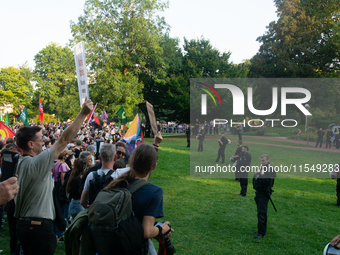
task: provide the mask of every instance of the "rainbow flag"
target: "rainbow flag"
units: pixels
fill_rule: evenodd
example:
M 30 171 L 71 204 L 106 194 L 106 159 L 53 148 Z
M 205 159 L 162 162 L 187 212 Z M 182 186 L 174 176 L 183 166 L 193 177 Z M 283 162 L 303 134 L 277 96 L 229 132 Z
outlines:
M 12 130 L 7 127 L 4 123 L 0 121 L 0 141 L 1 139 L 4 143 L 7 139 L 8 138 L 12 138 L 15 134 Z
M 140 132 L 140 122 L 138 114 L 137 114 L 131 124 L 129 128 L 124 136 L 123 140 L 127 143 L 129 144 L 130 143 L 133 141 L 136 141 L 138 136 Z

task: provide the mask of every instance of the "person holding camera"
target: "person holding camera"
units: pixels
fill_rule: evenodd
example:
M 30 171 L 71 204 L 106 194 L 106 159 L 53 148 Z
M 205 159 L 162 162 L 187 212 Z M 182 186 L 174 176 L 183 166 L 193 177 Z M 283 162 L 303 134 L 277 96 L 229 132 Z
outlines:
M 270 198 L 271 193 L 273 192 L 272 188 L 274 184 L 274 178 L 276 177 L 276 173 L 270 165 L 269 161 L 269 157 L 267 154 L 263 154 L 260 158 L 261 162 L 261 166 L 254 175 L 253 180 L 253 188 L 256 190 L 255 195 L 255 201 L 257 206 L 258 230 L 255 234 L 257 234 L 254 239 L 261 239 L 265 236 L 267 228 L 267 216 L 268 202 Z
M 86 116 L 90 113 L 93 108 L 92 100 L 86 99 L 80 112 L 73 122 L 63 133 L 58 141 L 49 149 L 42 151 L 43 142 L 42 139 L 41 128 L 36 126 L 28 127 L 21 127 L 16 134 L 16 138 L 17 146 L 23 151 L 17 167 L 18 181 L 20 188 L 18 194 L 15 199 L 16 208 L 15 209 L 15 216 L 18 220 L 16 231 L 25 255 L 45 255 L 54 254 L 57 243 L 53 220 L 57 219 L 53 197 L 53 180 L 51 176 L 51 170 L 54 166 L 54 161 L 65 148 L 66 146 L 77 133 L 81 126 Z
M 160 227 L 155 226 L 155 219 L 164 217 L 163 208 L 163 191 L 161 187 L 150 183 L 148 183 L 132 194 L 132 209 L 135 215 L 142 225 L 144 230 L 144 239 L 153 238 L 165 234 L 164 238 L 169 238 L 174 230 L 170 227 L 170 223 L 166 221 L 159 226 Z M 157 157 L 157 152 L 154 147 L 145 144 L 140 145 L 134 150 L 130 159 L 130 170 L 111 182 L 106 188 L 113 189 L 119 186 L 127 181 L 130 185 L 137 180 L 148 180 L 152 172 L 156 169 L 158 156 Z M 155 142 L 154 146 L 158 147 L 159 143 Z

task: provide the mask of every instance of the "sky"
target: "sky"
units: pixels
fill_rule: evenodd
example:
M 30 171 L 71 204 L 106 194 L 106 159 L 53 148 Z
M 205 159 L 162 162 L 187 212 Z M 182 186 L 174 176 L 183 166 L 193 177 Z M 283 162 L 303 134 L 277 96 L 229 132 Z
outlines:
M 197 0 L 169 0 L 169 8 L 160 14 L 165 17 L 166 22 L 171 26 L 170 36 L 179 38 L 182 45 L 184 36 L 187 40 L 203 38 L 209 40 L 212 46 L 222 52 L 231 52 L 230 60 L 234 63 L 240 63 L 256 54 L 261 44 L 255 39 L 264 34 L 268 25 L 272 21 L 277 20 L 276 9 L 272 0 L 211 0 L 207 1 Z M 85 0 L 60 0 L 56 1 L 46 0 L 19 0 L 15 1 L 2 1 L 0 8 L 1 35 L 0 40 L 0 68 L 11 66 L 18 67 L 27 61 L 29 68 L 34 68 L 34 56 L 52 41 L 62 46 L 66 46 L 72 37 L 70 29 L 70 21 L 77 22 L 79 16 L 83 14 Z

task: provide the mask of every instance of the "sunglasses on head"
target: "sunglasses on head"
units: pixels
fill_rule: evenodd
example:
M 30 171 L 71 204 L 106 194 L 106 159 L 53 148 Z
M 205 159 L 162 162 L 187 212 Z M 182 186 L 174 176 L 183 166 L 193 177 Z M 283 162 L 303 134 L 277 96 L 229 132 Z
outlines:
M 117 151 L 117 155 L 121 155 L 122 154 L 123 156 L 127 155 L 123 152 L 119 151 Z

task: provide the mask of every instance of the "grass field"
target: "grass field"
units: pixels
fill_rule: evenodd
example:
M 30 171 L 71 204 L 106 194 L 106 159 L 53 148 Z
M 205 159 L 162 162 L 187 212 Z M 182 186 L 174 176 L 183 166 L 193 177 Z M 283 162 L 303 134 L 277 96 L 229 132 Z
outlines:
M 272 198 L 278 211 L 274 211 L 270 203 L 268 207 L 268 227 L 267 234 L 262 240 L 255 240 L 253 232 L 257 230 L 257 220 L 254 193 L 250 179 L 246 198 L 237 195 L 240 191 L 239 183 L 230 178 L 190 178 L 190 157 L 198 157 L 199 162 L 215 162 L 217 154 L 217 142 L 213 140 L 204 142 L 204 153 L 198 154 L 197 149 L 197 140 L 192 138 L 192 153 L 186 146 L 186 139 L 176 138 L 165 138 L 159 149 L 159 157 L 157 169 L 153 173 L 149 181 L 162 187 L 164 192 L 164 219 L 170 222 L 175 231 L 171 237 L 178 254 L 192 255 L 201 254 L 237 254 L 248 255 L 265 254 L 321 254 L 324 247 L 331 239 L 340 233 L 338 216 L 340 208 L 334 206 L 336 202 L 336 196 L 335 189 L 336 181 L 331 179 L 326 174 L 324 178 L 276 178 Z M 339 158 L 337 153 L 281 148 L 269 145 L 259 145 L 249 144 L 252 157 L 252 164 L 259 164 L 259 156 L 264 153 L 268 153 L 271 158 L 271 164 L 295 164 L 338 163 Z M 4 232 L 0 238 L 0 249 L 4 250 L 3 254 L 9 254 L 9 242 L 8 233 Z M 237 143 L 233 143 L 226 148 L 226 161 L 233 154 Z M 55 254 L 64 254 L 64 243 L 59 243 Z M 145 139 L 151 144 L 152 139 Z M 4 229 L 8 229 L 7 223 Z

